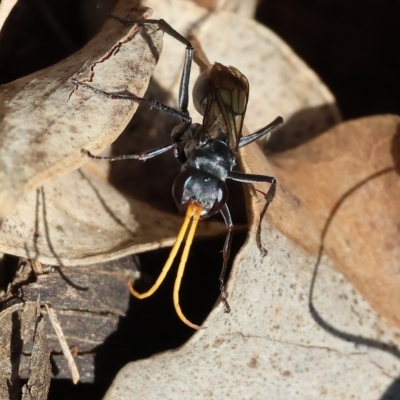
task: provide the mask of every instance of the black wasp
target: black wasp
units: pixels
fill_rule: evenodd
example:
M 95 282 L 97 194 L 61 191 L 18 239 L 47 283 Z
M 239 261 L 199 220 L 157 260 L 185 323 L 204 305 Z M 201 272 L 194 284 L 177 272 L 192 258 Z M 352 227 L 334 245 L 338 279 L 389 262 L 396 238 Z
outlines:
M 179 93 L 179 111 L 171 108 L 153 99 L 140 98 L 128 92 L 111 93 L 103 91 L 88 84 L 71 78 L 72 83 L 89 88 L 99 94 L 115 99 L 125 99 L 146 102 L 153 107 L 180 118 L 181 122 L 173 130 L 171 135 L 172 143 L 143 153 L 116 157 L 101 157 L 92 155 L 88 150 L 81 151 L 91 158 L 111 161 L 131 159 L 146 160 L 173 149 L 177 159 L 182 165 L 182 169 L 173 183 L 173 195 L 180 211 L 185 214 L 185 218 L 169 257 L 160 275 L 152 287 L 147 292 L 138 293 L 128 281 L 131 294 L 140 299 L 151 296 L 162 283 L 174 260 L 190 225 L 174 285 L 173 300 L 177 314 L 184 323 L 195 329 L 200 328 L 185 317 L 179 305 L 179 290 L 185 266 L 198 221 L 219 212 L 223 215 L 228 231 L 223 250 L 223 265 L 219 280 L 222 301 L 226 312 L 230 312 L 225 285 L 225 275 L 230 254 L 233 226 L 227 203 L 228 194 L 226 180 L 230 179 L 245 183 L 255 183 L 264 182 L 272 184 L 266 196 L 267 203 L 272 201 L 276 187 L 276 179 L 270 176 L 247 174 L 232 170 L 237 163 L 238 149 L 268 134 L 282 123 L 283 119 L 279 117 L 265 127 L 250 135 L 242 137 L 242 130 L 249 94 L 249 82 L 241 72 L 232 66 L 227 67 L 219 63 L 212 64 L 199 75 L 193 90 L 193 99 L 195 107 L 203 117 L 203 124 L 193 124 L 188 111 L 189 93 L 189 80 L 194 53 L 194 49 L 191 42 L 177 32 L 163 20 L 154 20 L 126 21 L 116 17 L 112 17 L 125 25 L 140 24 L 154 24 L 160 29 L 186 45 L 186 53 Z

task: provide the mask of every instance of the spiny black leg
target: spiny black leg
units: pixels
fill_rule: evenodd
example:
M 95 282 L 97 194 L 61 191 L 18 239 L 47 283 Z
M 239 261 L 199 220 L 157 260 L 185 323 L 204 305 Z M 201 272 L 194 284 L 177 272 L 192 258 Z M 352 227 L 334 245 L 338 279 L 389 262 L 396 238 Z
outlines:
M 228 179 L 232 179 L 233 180 L 244 183 L 270 183 L 271 185 L 275 183 L 276 185 L 276 181 L 274 177 L 266 176 L 268 175 L 249 174 L 243 173 L 236 171 L 230 171 L 228 175 Z
M 260 251 L 265 255 L 267 254 L 267 250 L 262 246 L 261 241 L 261 224 L 265 214 L 268 208 L 270 203 L 272 202 L 276 192 L 277 182 L 274 177 L 252 174 L 246 174 L 235 171 L 231 171 L 228 176 L 230 179 L 241 182 L 246 183 L 269 183 L 271 184 L 267 192 L 264 196 L 266 202 L 260 215 L 260 220 L 256 235 L 256 239 L 257 245 Z
M 267 126 L 252 134 L 242 137 L 239 142 L 239 148 L 243 147 L 268 134 L 269 134 L 280 125 L 283 123 L 283 119 L 279 116 Z
M 110 93 L 94 87 L 84 82 L 81 82 L 74 78 L 70 78 L 70 81 L 76 84 L 89 88 L 95 92 L 113 99 L 124 99 L 142 102 L 147 102 L 151 108 L 155 108 L 179 118 L 190 126 L 192 121 L 188 111 L 189 95 L 189 83 L 190 75 L 194 52 L 194 49 L 190 41 L 175 30 L 163 19 L 158 20 L 152 19 L 143 19 L 136 21 L 123 19 L 114 15 L 110 15 L 110 17 L 127 26 L 135 24 L 141 25 L 150 24 L 155 24 L 161 30 L 185 45 L 186 45 L 185 60 L 181 77 L 179 93 L 179 111 L 172 108 L 154 99 L 150 99 L 138 97 L 127 91 L 118 93 Z
M 231 250 L 232 239 L 233 225 L 228 207 L 225 204 L 221 211 L 220 211 L 223 217 L 228 230 L 223 249 L 223 264 L 219 279 L 220 285 L 221 298 L 224 305 L 224 311 L 229 314 L 231 310 L 227 300 L 228 294 L 225 289 L 225 277 Z
M 268 252 L 262 244 L 261 241 L 261 225 L 268 208 L 274 197 L 276 190 L 276 182 L 272 183 L 268 191 L 264 196 L 266 200 L 266 202 L 260 214 L 258 227 L 257 229 L 256 236 L 256 240 L 257 246 L 264 257 L 265 256 L 269 253 Z
M 190 126 L 192 120 L 190 116 L 185 112 L 181 112 L 162 103 L 157 100 L 153 99 L 143 98 L 136 96 L 128 91 L 122 92 L 107 92 L 103 90 L 97 88 L 87 83 L 80 81 L 73 77 L 68 80 L 77 85 L 82 86 L 89 89 L 93 91 L 97 94 L 113 99 L 119 99 L 135 101 L 140 102 L 145 102 L 149 104 L 151 108 L 155 108 L 171 115 L 179 118 Z
M 143 23 L 153 23 L 158 25 L 159 29 L 166 33 L 186 46 L 185 55 L 185 60 L 182 73 L 181 78 L 179 93 L 179 108 L 181 112 L 188 113 L 189 93 L 189 82 L 191 70 L 192 63 L 194 54 L 194 49 L 190 41 L 175 30 L 163 19 L 157 20 L 148 20 L 143 20 Z
M 158 29 L 169 35 L 186 46 L 185 56 L 185 60 L 181 77 L 179 96 L 179 107 L 180 111 L 188 116 L 189 90 L 189 82 L 191 69 L 194 53 L 194 49 L 190 41 L 174 29 L 163 19 L 143 19 L 136 21 L 125 20 L 119 17 L 112 15 L 109 16 L 125 25 L 131 25 L 136 24 L 140 25 L 151 24 L 157 25 Z
M 83 149 L 80 151 L 84 154 L 93 159 L 101 160 L 114 161 L 131 159 L 135 159 L 144 161 L 150 158 L 152 158 L 164 153 L 170 150 L 176 146 L 174 142 L 173 144 L 166 145 L 158 148 L 156 148 L 140 154 L 135 154 L 118 156 L 114 157 L 98 156 L 93 155 L 92 153 L 87 150 Z

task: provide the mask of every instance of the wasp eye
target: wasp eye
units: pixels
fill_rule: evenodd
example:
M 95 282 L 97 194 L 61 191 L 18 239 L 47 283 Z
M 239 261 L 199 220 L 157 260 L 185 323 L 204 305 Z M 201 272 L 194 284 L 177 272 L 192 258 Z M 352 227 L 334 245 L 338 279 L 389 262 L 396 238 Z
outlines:
M 201 73 L 197 79 L 194 86 L 193 91 L 193 103 L 196 110 L 202 115 L 204 115 L 207 104 L 209 92 L 209 69 Z
M 187 169 L 179 173 L 176 177 L 174 181 L 172 190 L 174 199 L 177 204 L 177 205 L 181 212 L 185 212 L 186 207 L 183 206 L 184 201 L 183 196 L 184 198 L 185 187 L 187 183 L 191 178 L 190 170 Z

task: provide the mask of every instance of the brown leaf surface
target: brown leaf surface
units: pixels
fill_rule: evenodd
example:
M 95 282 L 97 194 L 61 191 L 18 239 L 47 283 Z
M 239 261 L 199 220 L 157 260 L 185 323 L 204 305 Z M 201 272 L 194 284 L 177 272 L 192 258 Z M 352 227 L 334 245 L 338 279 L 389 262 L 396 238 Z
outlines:
M 398 261 L 400 257 L 400 182 L 399 178 L 400 136 L 400 116 L 376 116 L 343 123 L 325 133 L 316 139 L 292 150 L 271 155 L 268 160 L 279 183 L 278 195 L 266 217 L 270 223 L 292 240 L 312 254 L 317 254 L 322 244 L 324 254 L 328 255 L 339 269 L 354 285 L 378 312 L 400 329 L 398 310 L 400 302 L 400 277 L 398 273 Z M 257 161 L 248 164 L 252 171 L 259 170 Z
M 4 103 L 0 156 L 0 211 L 4 216 L 16 206 L 0 228 L 0 250 L 6 253 L 37 260 L 46 264 L 67 266 L 92 264 L 118 258 L 126 255 L 171 245 L 182 221 L 180 217 L 163 212 L 147 204 L 148 197 L 139 195 L 151 180 L 158 186 L 165 188 L 160 182 L 163 169 L 174 173 L 178 166 L 172 154 L 168 154 L 174 166 L 158 169 L 152 179 L 142 162 L 132 162 L 138 166 L 131 169 L 132 163 L 122 161 L 117 185 L 123 195 L 108 182 L 108 175 L 112 168 L 101 162 L 88 163 L 88 158 L 81 154 L 82 147 L 98 154 L 122 132 L 138 105 L 131 101 L 108 99 L 85 88 L 74 88 L 67 78 L 73 76 L 85 81 L 91 76 L 93 86 L 110 91 L 128 90 L 139 96 L 143 95 L 161 49 L 161 34 L 151 26 L 139 29 L 135 26 L 126 29 L 119 22 L 110 19 L 96 38 L 77 53 L 61 63 L 2 87 Z M 154 137 L 154 127 L 147 122 L 138 126 L 136 138 L 128 137 L 128 143 L 144 142 L 137 137 Z M 131 1 L 120 1 L 114 12 L 118 16 L 131 19 L 143 14 L 129 12 L 133 6 Z M 225 225 L 218 223 L 204 223 L 199 231 L 200 235 L 213 235 L 225 232 Z M 168 128 L 162 126 L 162 115 L 158 120 L 163 145 L 168 137 Z M 64 175 L 85 162 L 87 168 Z M 38 189 L 27 192 L 33 187 L 39 186 L 49 180 L 53 181 Z M 153 191 L 149 196 L 163 202 Z M 157 146 L 149 144 L 142 151 Z M 124 144 L 125 153 L 129 148 Z
M 194 3 L 212 12 L 227 11 L 233 12 L 249 18 L 254 18 L 257 6 L 257 0 L 248 0 L 244 1 L 238 0 L 193 0 Z
M 228 316 L 222 312 L 222 304 L 215 308 L 204 323 L 207 329 L 198 331 L 191 340 L 179 349 L 129 364 L 120 372 L 106 396 L 106 400 L 126 399 L 126 393 L 157 398 L 173 397 L 178 389 L 182 398 L 204 398 L 218 392 L 218 398 L 263 399 L 266 393 L 274 399 L 298 399 L 322 397 L 326 399 L 351 398 L 373 399 L 382 398 L 395 383 L 400 372 L 399 329 L 389 325 L 362 296 L 336 267 L 345 268 L 346 276 L 355 264 L 359 275 L 363 278 L 363 269 L 355 262 L 347 264 L 349 252 L 355 258 L 364 256 L 343 246 L 343 242 L 351 235 L 351 243 L 362 242 L 361 234 L 353 228 L 368 225 L 368 216 L 376 216 L 365 212 L 364 204 L 371 201 L 384 225 L 397 228 L 396 218 L 389 212 L 397 199 L 398 175 L 389 177 L 394 171 L 391 154 L 398 160 L 398 117 L 375 117 L 343 124 L 295 150 L 272 156 L 270 165 L 258 147 L 243 148 L 243 170 L 256 172 L 267 165 L 276 173 L 280 183 L 276 200 L 271 205 L 261 226 L 260 241 L 268 253 L 266 257 L 257 244 L 259 217 L 263 206 L 250 191 L 246 191 L 250 203 L 251 230 L 247 241 L 235 260 L 228 287 L 232 312 Z M 328 162 L 318 161 L 335 147 L 347 152 L 338 154 L 338 171 L 343 156 L 346 167 L 353 166 L 347 177 L 328 174 L 336 158 L 328 156 Z M 340 218 L 341 206 L 335 206 L 344 197 L 343 208 L 357 191 L 366 190 L 362 195 L 363 201 L 357 201 L 349 215 Z M 361 157 L 365 148 L 360 141 L 350 155 L 345 143 L 352 144 L 364 131 L 371 150 Z M 329 256 L 319 254 L 319 245 L 324 244 L 335 245 L 338 253 L 333 261 Z M 392 253 L 385 268 L 394 266 L 398 258 Z M 372 176 L 385 181 L 368 187 Z M 286 231 L 282 233 L 277 227 L 294 229 L 289 240 Z M 379 244 L 387 231 L 377 232 Z M 382 198 L 382 184 L 389 193 Z M 381 305 L 388 301 L 380 292 Z M 282 168 L 285 161 L 294 169 Z M 375 257 L 382 251 L 376 246 Z M 341 186 L 343 180 L 351 187 Z M 323 152 L 318 143 L 324 143 Z M 306 249 L 303 243 L 313 245 Z M 375 275 L 370 281 L 377 282 Z M 394 268 L 389 275 L 394 277 Z
M 298 399 L 321 397 L 328 399 L 347 398 L 379 399 L 400 374 L 399 330 L 387 323 L 381 314 L 397 325 L 393 301 L 383 296 L 388 289 L 395 295 L 397 270 L 394 263 L 398 258 L 398 207 L 393 199 L 398 199 L 398 117 L 379 117 L 346 123 L 326 133 L 320 134 L 340 120 L 333 97 L 311 70 L 273 33 L 251 21 L 229 13 L 211 14 L 191 3 L 175 0 L 167 3 L 153 2 L 156 17 L 164 18 L 183 35 L 196 34 L 210 59 L 236 66 L 249 78 L 251 89 L 246 125 L 253 131 L 281 114 L 286 122 L 285 127 L 274 135 L 268 146 L 273 153 L 267 158 L 254 143 L 241 151 L 244 172 L 277 175 L 279 193 L 259 226 L 263 204 L 247 186 L 250 231 L 247 242 L 235 260 L 228 286 L 231 315 L 223 314 L 221 306 L 216 307 L 204 324 L 208 329 L 200 331 L 180 349 L 130 364 L 119 374 L 105 399 L 125 399 L 131 395 L 140 398 L 174 398 L 178 390 L 182 398 L 206 398 L 218 393 L 218 398 L 265 398 L 265 392 L 277 399 Z M 177 97 L 183 51 L 182 46 L 168 37 L 166 41 L 161 64 L 154 75 L 156 83 L 173 99 Z M 148 175 L 140 175 L 133 189 L 145 180 Z M 139 216 L 128 216 L 126 223 L 134 223 Z M 108 212 L 103 222 L 112 223 Z M 89 95 L 81 89 L 75 95 Z M 266 257 L 259 243 L 269 252 Z M 123 231 L 117 222 L 115 229 Z M 151 186 L 150 179 L 143 186 Z
M 321 134 L 338 120 L 333 98 L 315 75 L 272 33 L 254 23 L 228 13 L 206 14 L 188 2 L 175 1 L 153 8 L 182 33 L 195 31 L 209 59 L 236 66 L 249 77 L 251 91 L 246 124 L 253 130 L 265 124 L 281 113 L 287 124 L 271 138 L 270 148 L 276 152 L 267 158 L 254 143 L 242 149 L 242 169 L 248 173 L 276 174 L 278 181 L 277 197 L 268 210 L 259 230 L 260 214 L 264 205 L 253 191 L 247 190 L 250 230 L 247 242 L 235 259 L 228 286 L 231 315 L 224 314 L 220 303 L 204 323 L 207 329 L 199 331 L 181 348 L 127 365 L 118 375 L 106 396 L 106 400 L 126 399 L 133 392 L 135 397 L 173 398 L 178 391 L 181 398 L 205 398 L 256 399 L 353 398 L 372 399 L 383 398 L 393 387 L 400 373 L 399 331 L 379 315 L 337 268 L 337 263 L 341 269 L 351 254 L 345 239 L 350 237 L 351 243 L 363 245 L 357 229 L 360 224 L 365 227 L 383 187 L 387 189 L 388 182 L 382 182 L 373 189 L 374 179 L 357 188 L 358 184 L 380 170 L 393 168 L 393 161 L 388 155 L 388 149 L 399 149 L 391 120 L 385 127 L 376 121 L 354 121 L 327 133 Z M 166 39 L 164 56 L 169 55 L 170 67 L 162 76 L 159 69 L 155 76 L 176 94 L 172 66 L 179 57 L 174 43 Z M 360 261 L 359 248 L 351 251 L 354 266 Z M 321 242 L 331 251 L 328 255 L 319 253 Z M 354 187 L 354 192 L 350 192 L 335 212 L 335 204 Z M 375 181 L 388 179 L 393 172 L 376 176 Z M 394 205 L 390 192 L 381 203 Z M 364 190 L 368 192 L 351 205 L 352 200 Z M 268 251 L 267 257 L 258 245 L 256 238 Z M 374 246 L 368 250 L 379 254 L 382 250 Z M 391 267 L 396 258 L 394 251 L 389 258 Z M 353 212 L 341 214 L 349 204 Z M 382 128 L 386 134 L 376 137 Z M 332 246 L 336 246 L 339 254 L 335 255 Z M 394 238 L 391 230 L 386 238 Z M 388 213 L 383 218 L 386 227 Z
M 46 400 L 50 386 L 51 375 L 50 352 L 47 342 L 47 336 L 46 321 L 42 316 L 38 316 L 37 319 L 31 358 L 30 363 L 30 374 L 28 382 L 22 387 L 22 400 Z
M 0 92 L 0 221 L 12 211 L 16 204 L 28 191 L 77 168 L 87 161 L 80 152 L 84 148 L 98 152 L 114 141 L 131 118 L 137 107 L 136 103 L 124 101 L 108 101 L 92 93 L 74 90 L 74 85 L 67 81 L 72 76 L 82 79 L 90 77 L 93 71 L 93 84 L 110 91 L 129 90 L 140 96 L 144 94 L 161 50 L 162 42 L 162 32 L 152 32 L 151 36 L 146 29 L 138 30 L 137 26 L 125 27 L 117 21 L 109 19 L 106 23 L 100 33 L 83 48 L 72 56 L 51 67 L 2 86 Z M 114 12 L 127 18 L 138 18 L 144 13 L 134 14 L 130 11 L 133 5 L 131 1 L 120 1 Z
M 142 201 L 124 195 L 113 188 L 104 176 L 100 176 L 88 168 L 83 168 L 64 176 L 32 192 L 18 204 L 13 214 L 5 220 L 0 230 L 0 248 L 3 252 L 36 260 L 46 264 L 63 266 L 86 265 L 110 260 L 134 253 L 167 246 L 172 244 L 182 222 L 182 217 L 173 215 L 155 209 Z M 199 235 L 224 233 L 226 229 L 222 223 L 206 221 L 199 230 Z
M 0 32 L 5 22 L 5 21 L 11 12 L 13 8 L 17 2 L 17 0 L 4 0 L 0 2 Z
M 50 305 L 55 313 L 69 347 L 75 349 L 74 357 L 80 373 L 80 382 L 94 382 L 94 359 L 97 348 L 104 342 L 107 337 L 117 330 L 120 318 L 126 314 L 131 296 L 126 287 L 127 275 L 134 276 L 139 273 L 134 258 L 130 256 L 115 261 L 83 267 L 71 268 L 63 275 L 45 265 L 40 265 L 41 269 L 48 272 L 35 275 L 32 271 L 33 264 L 27 260 L 20 261 L 17 277 L 9 287 L 6 296 L 2 300 L 2 307 L 19 301 L 17 308 L 24 309 L 23 313 L 14 315 L 14 322 L 11 326 L 7 318 L 15 308 L 11 307 L 0 314 L 0 318 L 3 323 L 4 348 L 3 360 L 10 357 L 7 329 L 12 329 L 14 337 L 20 337 L 19 345 L 13 351 L 14 358 L 18 361 L 18 379 L 27 379 L 34 374 L 41 373 L 37 369 L 33 372 L 34 354 L 37 326 L 35 322 L 35 313 L 38 296 L 43 304 Z M 71 371 L 67 364 L 65 356 L 61 352 L 60 342 L 47 313 L 45 318 L 47 323 L 47 345 L 52 353 L 52 364 L 58 372 L 53 378 L 60 379 L 71 379 Z M 15 293 L 20 293 L 23 286 L 23 297 L 16 298 Z M 10 371 L 9 362 L 5 362 L 6 371 Z M 15 323 L 17 315 L 20 317 L 20 325 Z M 36 272 L 39 264 L 35 262 Z

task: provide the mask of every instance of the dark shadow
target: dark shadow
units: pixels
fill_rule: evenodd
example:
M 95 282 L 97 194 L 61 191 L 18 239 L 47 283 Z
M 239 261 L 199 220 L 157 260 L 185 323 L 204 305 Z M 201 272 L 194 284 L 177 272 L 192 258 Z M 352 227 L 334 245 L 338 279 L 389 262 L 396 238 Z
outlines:
M 398 46 L 398 16 L 400 12 L 400 3 L 395 1 L 383 4 L 378 0 L 355 0 L 350 3 L 345 0 L 310 0 L 305 3 L 297 0 L 272 0 L 259 3 L 256 17 L 286 41 L 291 47 L 322 79 L 336 97 L 345 119 L 356 118 L 369 115 L 392 113 L 398 114 L 400 109 L 400 81 L 397 77 L 400 66 L 400 53 L 392 50 Z
M 131 160 L 118 161 L 110 163 L 109 180 L 119 191 L 130 197 L 134 198 L 165 212 L 178 213 L 171 191 L 173 182 L 180 169 L 180 165 L 174 158 L 173 150 L 145 161 Z M 171 132 L 175 125 L 179 123 L 179 119 L 155 109 L 151 110 L 148 104 L 142 102 L 131 121 L 123 132 L 113 144 L 111 150 L 111 156 L 118 156 L 132 154 L 139 154 L 154 148 L 171 143 Z M 169 97 L 153 79 L 145 96 L 149 98 L 154 98 L 163 103 L 169 102 Z
M 102 10 L 110 11 L 112 2 L 108 0 L 20 0 L 13 9 L 0 34 L 0 85 L 9 82 L 54 64 L 72 54 L 80 48 L 97 33 L 107 17 L 104 12 L 100 12 L 97 7 L 98 3 L 102 5 Z
M 16 275 L 19 268 L 19 257 L 8 254 L 5 254 L 0 261 L 0 293 L 2 292 L 5 293 L 9 284 L 13 281 Z M 0 300 L 2 296 L 0 294 Z
M 73 282 L 68 278 L 63 271 L 64 266 L 62 261 L 58 255 L 52 243 L 50 235 L 50 231 L 47 217 L 46 200 L 45 189 L 42 187 L 36 190 L 39 191 L 41 196 L 42 206 L 42 212 L 43 220 L 45 235 L 49 249 L 53 256 L 57 260 L 57 265 L 53 267 L 59 274 L 67 284 L 77 290 L 85 291 L 89 290 L 89 287 L 83 287 Z
M 178 318 L 173 307 L 172 292 L 177 265 L 174 266 L 156 293 L 148 299 L 140 300 L 131 297 L 129 309 L 125 317 L 121 318 L 117 330 L 107 338 L 105 342 L 95 350 L 95 379 L 89 397 L 74 397 L 74 399 L 83 399 L 100 400 L 121 368 L 129 362 L 149 357 L 156 353 L 179 347 L 196 332 L 182 323 Z M 222 263 L 222 257 L 221 250 L 223 246 L 224 236 L 216 240 L 198 241 L 194 243 L 183 280 L 180 295 L 180 301 L 183 311 L 189 319 L 196 323 L 201 323 L 208 315 L 220 296 L 218 279 Z M 139 255 L 143 272 L 153 277 L 157 277 L 171 249 L 167 248 L 145 253 Z M 75 391 L 74 385 L 65 381 L 60 381 L 53 379 L 51 386 L 49 399 L 63 399 L 59 391 Z M 235 232 L 232 250 L 233 255 L 241 248 L 246 236 L 245 232 Z M 88 386 L 81 385 L 84 393 Z M 230 314 L 225 314 L 225 318 L 230 318 Z M 220 308 L 222 314 L 224 309 Z
M 366 178 L 348 190 L 337 202 L 333 208 L 327 221 L 326 222 L 321 235 L 321 243 L 315 265 L 310 287 L 309 296 L 309 310 L 312 317 L 319 326 L 332 335 L 345 341 L 354 343 L 356 345 L 362 345 L 384 351 L 400 359 L 400 351 L 397 346 L 376 340 L 345 332 L 333 326 L 320 315 L 313 301 L 313 294 L 318 272 L 318 271 L 324 248 L 324 241 L 330 226 L 335 216 L 342 205 L 347 199 L 361 187 L 366 184 L 377 178 L 393 171 L 394 167 L 389 167 L 375 173 Z
M 380 399 L 381 400 L 400 400 L 400 377 L 393 382 L 385 392 Z
M 114 221 L 117 224 L 133 235 L 136 233 L 130 229 L 114 212 L 109 206 L 106 201 L 93 183 L 82 169 L 81 168 L 78 172 L 82 179 L 84 179 L 86 182 L 91 188 L 96 197 L 99 201 L 104 210 Z
M 21 279 L 13 280 L 17 277 L 17 272 L 26 265 L 26 261 L 16 256 L 6 255 L 4 258 L 4 266 L 6 270 L 15 271 L 15 273 L 11 273 L 8 277 L 8 288 L 4 296 L 0 302 L 0 311 L 4 310 L 13 305 L 21 303 L 25 303 L 23 288 L 27 285 L 36 281 L 36 277 L 33 271 L 31 270 L 25 279 Z
M 108 179 L 113 186 L 125 195 L 144 202 L 161 211 L 173 214 L 178 214 L 178 210 L 172 195 L 172 189 L 173 183 L 181 168 L 181 164 L 175 159 L 173 150 L 144 161 L 132 160 L 126 160 L 111 162 Z M 138 154 L 171 143 L 171 133 L 174 127 L 179 123 L 179 119 L 164 112 L 150 108 L 148 104 L 142 102 L 131 121 L 124 131 L 112 145 L 111 150 L 111 156 L 120 156 L 130 154 Z M 244 204 L 242 186 L 229 182 L 229 204 L 234 224 L 244 223 L 245 219 L 243 210 Z M 163 103 L 169 103 L 171 94 L 165 92 L 157 82 L 152 80 L 145 96 L 147 98 L 153 98 Z M 176 94 L 175 102 L 178 100 L 178 94 Z
M 267 153 L 279 153 L 299 146 L 317 137 L 340 122 L 340 114 L 335 104 L 328 104 L 322 106 L 304 109 L 293 114 L 289 119 L 285 120 L 283 125 L 273 132 L 269 140 L 263 143 L 263 150 Z
M 53 354 L 50 354 L 50 358 L 51 372 L 52 376 L 57 377 L 57 376 L 59 373 L 59 367 L 57 365 L 56 360 L 55 362 Z
M 104 395 L 104 390 L 100 390 L 92 384 L 86 383 L 79 383 L 75 385 L 70 380 L 62 379 L 52 379 L 48 396 L 48 400 L 100 400 Z

